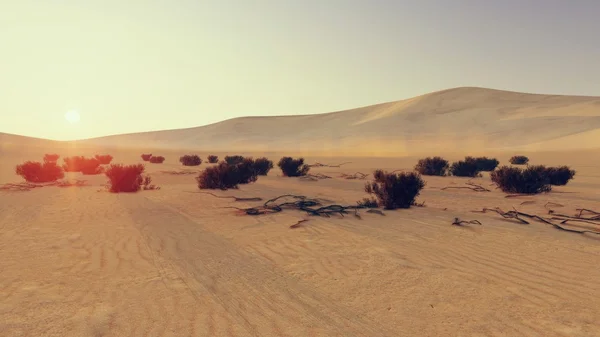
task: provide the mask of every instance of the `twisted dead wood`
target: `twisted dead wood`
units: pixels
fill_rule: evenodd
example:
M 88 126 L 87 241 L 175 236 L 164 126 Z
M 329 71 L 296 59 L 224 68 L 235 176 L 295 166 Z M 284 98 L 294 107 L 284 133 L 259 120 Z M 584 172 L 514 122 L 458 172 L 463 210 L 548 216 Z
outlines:
M 461 220 L 458 218 L 454 218 L 452 225 L 461 226 L 469 224 L 473 224 L 482 225 L 482 223 L 477 220 Z

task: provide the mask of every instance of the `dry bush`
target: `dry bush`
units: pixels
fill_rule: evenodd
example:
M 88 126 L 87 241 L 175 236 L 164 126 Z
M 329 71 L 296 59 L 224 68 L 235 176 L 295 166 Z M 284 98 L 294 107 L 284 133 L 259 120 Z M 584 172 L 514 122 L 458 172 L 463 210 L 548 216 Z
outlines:
M 227 164 L 232 165 L 238 164 L 242 162 L 244 159 L 244 157 L 239 155 L 236 155 L 232 156 L 225 156 L 224 160 Z
M 449 162 L 446 160 L 438 156 L 434 157 L 430 157 L 424 158 L 419 160 L 415 167 L 416 171 L 423 175 L 434 176 L 445 176 L 447 171 L 449 167 Z
M 492 172 L 490 176 L 493 182 L 504 192 L 508 193 L 531 194 L 541 193 L 550 191 L 551 187 L 546 168 L 540 165 L 541 166 L 531 166 L 524 169 L 514 167 L 504 166 Z
M 414 172 L 390 173 L 380 170 L 376 170 L 373 175 L 375 181 L 365 184 L 365 191 L 370 194 L 374 194 L 378 201 L 378 204 L 383 206 L 386 209 L 408 208 L 415 204 L 415 199 L 420 193 L 425 184 L 420 174 Z
M 185 166 L 198 166 L 202 163 L 202 159 L 197 155 L 185 155 L 181 157 L 180 157 L 179 161 Z
M 224 190 L 237 188 L 240 181 L 239 173 L 237 169 L 236 165 L 230 165 L 225 162 L 222 162 L 215 166 L 206 168 L 196 179 L 199 189 L 219 189 Z
M 152 154 L 142 154 L 141 157 L 143 160 L 144 161 L 149 161 L 152 156 Z
M 283 175 L 287 177 L 297 177 L 306 175 L 310 169 L 309 165 L 304 164 L 304 158 L 295 159 L 291 157 L 282 157 L 278 163 L 278 167 L 282 170 Z
M 81 162 L 80 164 L 79 171 L 80 172 L 85 175 L 93 175 L 100 174 L 104 172 L 104 168 L 100 166 L 101 164 L 99 160 L 95 158 L 84 158 Z
M 460 161 L 452 163 L 449 169 L 449 174 L 454 176 L 467 177 L 475 177 L 480 176 L 479 166 L 474 158 L 470 157 L 466 157 L 465 160 Z
M 43 161 L 46 163 L 52 163 L 50 162 L 56 163 L 60 157 L 60 155 L 56 154 L 45 154 L 43 158 Z
M 214 155 L 209 155 L 207 158 L 208 162 L 211 163 L 217 163 L 218 161 L 218 156 Z
M 114 193 L 127 192 L 136 192 L 141 189 L 145 179 L 142 175 L 145 169 L 143 164 L 126 165 L 118 164 L 111 164 L 106 170 L 105 174 L 109 180 L 109 190 Z
M 81 169 L 85 160 L 86 160 L 85 157 L 81 156 L 71 156 L 73 157 L 69 157 L 63 158 L 64 163 L 63 166 L 62 166 L 65 172 L 81 172 Z
M 266 176 L 268 173 L 273 167 L 273 162 L 265 157 L 261 157 L 263 158 L 257 158 L 254 162 L 254 168 L 257 174 L 259 175 Z
M 528 164 L 529 160 L 529 158 L 525 156 L 521 155 L 518 155 L 511 157 L 509 160 L 510 163 L 514 165 L 524 165 Z
M 466 157 L 465 160 L 468 161 L 470 160 L 475 161 L 476 165 L 477 164 L 479 172 L 480 171 L 487 171 L 485 172 L 493 171 L 499 165 L 499 161 L 498 160 L 494 158 L 480 157 Z
M 357 205 L 360 207 L 369 208 L 376 208 L 379 206 L 378 202 L 375 198 L 371 197 L 372 198 L 364 198 L 361 200 L 357 201 Z
M 237 171 L 239 184 L 246 184 L 257 181 L 258 176 L 258 172 L 256 168 L 256 161 L 251 158 L 245 158 L 241 162 L 235 165 L 229 165 L 235 167 L 235 173 Z
M 64 178 L 64 174 L 63 169 L 54 162 L 44 162 L 44 163 L 28 161 L 20 165 L 17 165 L 15 170 L 16 174 L 24 178 L 27 182 L 36 183 L 40 183 L 53 182 L 58 180 Z
M 569 180 L 573 178 L 576 172 L 576 171 L 572 170 L 567 166 L 562 166 L 560 167 L 550 167 L 546 169 L 546 174 L 548 178 L 551 185 L 559 186 L 563 186 L 567 184 Z
M 93 157 L 97 160 L 98 160 L 101 165 L 107 165 L 111 163 L 113 159 L 114 158 L 110 155 L 97 155 L 97 154 Z
M 151 158 L 150 156 L 149 162 L 155 164 L 160 164 L 164 162 L 165 161 L 165 157 L 161 156 L 152 156 Z

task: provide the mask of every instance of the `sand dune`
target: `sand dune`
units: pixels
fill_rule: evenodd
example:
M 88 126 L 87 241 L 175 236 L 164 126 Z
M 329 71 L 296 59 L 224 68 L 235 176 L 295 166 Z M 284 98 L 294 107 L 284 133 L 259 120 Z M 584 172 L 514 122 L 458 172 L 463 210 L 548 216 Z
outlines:
M 150 132 L 106 137 L 83 141 L 87 144 L 147 146 L 159 148 L 190 148 L 208 150 L 269 151 L 299 151 L 307 153 L 358 155 L 392 155 L 421 153 L 433 150 L 452 150 L 463 147 L 480 151 L 509 149 L 517 147 L 527 150 L 544 150 L 547 144 L 556 150 L 562 150 L 600 147 L 597 133 L 600 128 L 600 97 L 586 97 L 528 94 L 479 88 L 458 88 L 432 93 L 406 100 L 381 104 L 344 111 L 314 115 L 267 117 L 247 117 L 237 118 L 210 125 L 187 129 Z

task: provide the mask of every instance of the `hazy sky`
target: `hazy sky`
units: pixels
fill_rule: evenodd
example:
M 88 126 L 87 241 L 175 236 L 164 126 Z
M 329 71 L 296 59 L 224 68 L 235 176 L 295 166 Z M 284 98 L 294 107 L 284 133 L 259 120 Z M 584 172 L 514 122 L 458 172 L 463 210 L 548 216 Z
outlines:
M 119 133 L 198 126 L 238 116 L 300 114 L 328 112 L 401 99 L 458 86 L 479 86 L 518 91 L 565 94 L 600 95 L 600 1 L 596 0 L 394 0 L 214 0 L 87 0 L 0 0 L 0 131 L 52 139 L 76 139 Z M 63 116 L 72 109 L 80 113 L 81 122 L 70 125 Z

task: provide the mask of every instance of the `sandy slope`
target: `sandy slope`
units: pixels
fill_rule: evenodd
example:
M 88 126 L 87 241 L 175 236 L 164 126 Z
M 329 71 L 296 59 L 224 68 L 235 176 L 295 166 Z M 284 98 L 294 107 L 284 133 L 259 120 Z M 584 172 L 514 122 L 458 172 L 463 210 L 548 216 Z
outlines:
M 166 164 L 149 166 L 149 171 L 162 190 L 128 195 L 100 192 L 103 176 L 86 177 L 92 186 L 81 188 L 46 187 L 26 192 L 0 192 L 0 336 L 504 336 L 600 336 L 600 238 L 563 232 L 538 223 L 522 225 L 500 220 L 497 216 L 469 212 L 476 209 L 498 206 L 542 214 L 547 200 L 565 205 L 559 211 L 571 214 L 576 207 L 600 208 L 600 166 L 597 152 L 574 152 L 531 155 L 535 163 L 571 163 L 578 172 L 574 181 L 550 194 L 514 199 L 495 191 L 488 193 L 438 189 L 444 186 L 457 186 L 466 180 L 458 178 L 427 178 L 428 185 L 420 198 L 428 207 L 388 212 L 386 216 L 362 213 L 362 221 L 351 216 L 343 218 L 315 218 L 296 230 L 287 227 L 305 216 L 292 210 L 277 215 L 261 217 L 237 216 L 225 206 L 250 206 L 258 203 L 241 203 L 197 193 L 192 175 L 170 175 L 160 171 L 180 170 L 175 153 L 168 153 Z M 289 192 L 351 204 L 362 196 L 363 181 L 338 179 L 339 172 L 369 171 L 379 167 L 391 169 L 412 167 L 416 159 L 351 158 L 352 163 L 339 168 L 315 168 L 336 178 L 312 182 L 280 177 L 277 171 L 237 191 L 217 194 L 270 198 Z M 4 151 L 0 168 L 3 182 L 19 180 L 9 172 L 21 159 L 37 159 L 41 154 Z M 484 226 L 458 227 L 449 225 L 454 217 L 480 220 Z M 114 154 L 116 162 L 136 162 L 138 153 L 123 151 Z M 486 187 L 490 182 L 488 176 L 476 180 Z M 331 162 L 325 158 L 307 158 L 311 161 Z M 512 153 L 504 153 L 498 157 L 504 162 Z
M 290 150 L 334 155 L 401 155 L 427 152 L 433 150 L 450 151 L 464 147 L 472 151 L 488 151 L 492 149 L 512 149 L 516 147 L 537 151 L 551 148 L 557 150 L 592 148 L 600 148 L 600 97 L 587 97 L 528 94 L 479 88 L 466 87 L 436 92 L 406 100 L 381 104 L 344 111 L 313 115 L 273 117 L 246 117 L 233 119 L 206 126 L 188 129 L 121 135 L 90 140 L 83 143 L 119 146 L 123 144 L 143 146 L 213 150 L 286 151 Z

